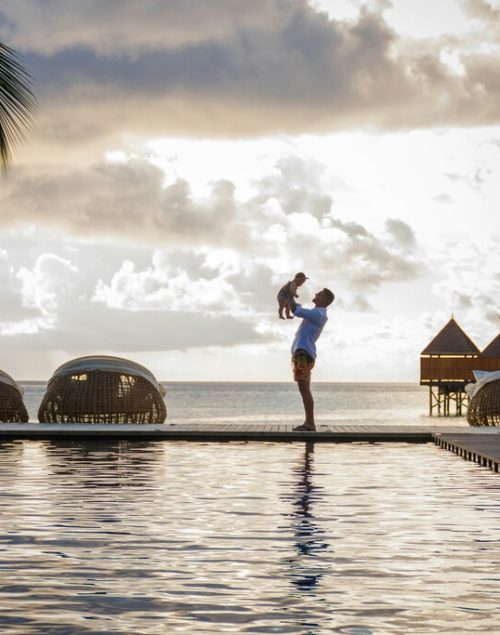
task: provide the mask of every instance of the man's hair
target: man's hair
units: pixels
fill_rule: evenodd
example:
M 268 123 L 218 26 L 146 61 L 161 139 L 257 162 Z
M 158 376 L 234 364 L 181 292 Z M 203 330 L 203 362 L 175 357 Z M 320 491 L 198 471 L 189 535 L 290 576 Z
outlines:
M 334 301 L 335 297 L 334 293 L 329 289 L 324 287 L 323 292 L 326 297 L 328 301 L 327 306 L 331 304 Z

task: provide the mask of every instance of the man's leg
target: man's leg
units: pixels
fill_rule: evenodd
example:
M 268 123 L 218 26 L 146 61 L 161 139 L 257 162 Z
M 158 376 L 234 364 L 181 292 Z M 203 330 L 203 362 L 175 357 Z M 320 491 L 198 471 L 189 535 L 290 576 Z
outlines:
M 294 430 L 315 430 L 314 411 L 314 402 L 310 386 L 310 380 L 300 379 L 297 382 L 298 386 L 303 402 L 305 414 L 305 420 L 303 426 L 300 426 Z

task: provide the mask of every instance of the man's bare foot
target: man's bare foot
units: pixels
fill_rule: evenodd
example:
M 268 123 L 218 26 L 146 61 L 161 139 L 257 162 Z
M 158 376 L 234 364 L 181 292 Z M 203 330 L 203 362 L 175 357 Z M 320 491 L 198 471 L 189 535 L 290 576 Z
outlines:
M 293 427 L 293 431 L 315 431 L 316 429 L 315 425 L 309 426 L 305 425 L 307 424 L 303 424 L 294 428 Z

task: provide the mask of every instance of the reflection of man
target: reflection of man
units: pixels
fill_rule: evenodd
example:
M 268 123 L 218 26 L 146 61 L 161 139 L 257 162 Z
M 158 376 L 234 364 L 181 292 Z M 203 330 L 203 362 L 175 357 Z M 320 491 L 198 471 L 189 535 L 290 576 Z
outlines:
M 321 541 L 325 532 L 317 525 L 312 506 L 313 502 L 318 502 L 321 498 L 321 487 L 314 486 L 312 482 L 314 441 L 307 441 L 305 445 L 305 461 L 296 471 L 300 478 L 297 484 L 296 491 L 297 498 L 295 505 L 297 512 L 293 514 L 295 535 L 296 541 L 295 546 L 298 557 L 293 561 L 292 582 L 300 592 L 313 592 L 322 576 L 325 564 L 320 557 L 320 553 L 328 549 L 328 543 Z
M 305 423 L 293 429 L 299 431 L 315 430 L 314 411 L 314 402 L 310 387 L 312 369 L 315 363 L 316 355 L 316 343 L 328 319 L 327 314 L 327 308 L 335 299 L 333 292 L 325 288 L 316 294 L 313 300 L 315 308 L 311 309 L 304 309 L 301 305 L 294 302 L 291 307 L 295 316 L 303 319 L 297 331 L 291 348 L 294 379 L 297 383 L 303 402 L 305 414 Z

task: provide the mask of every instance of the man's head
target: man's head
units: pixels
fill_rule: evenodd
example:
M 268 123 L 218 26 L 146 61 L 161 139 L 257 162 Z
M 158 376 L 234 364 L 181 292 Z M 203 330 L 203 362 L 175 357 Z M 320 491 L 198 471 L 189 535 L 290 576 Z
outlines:
M 324 288 L 316 294 L 313 299 L 313 303 L 318 307 L 326 307 L 330 305 L 334 301 L 335 297 L 334 293 L 330 290 L 328 288 Z

